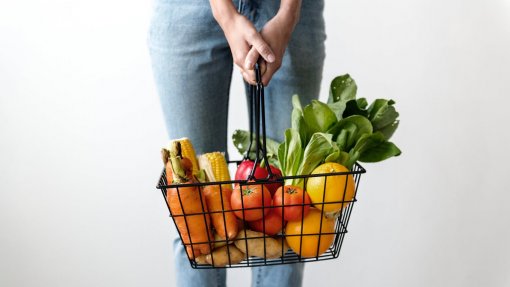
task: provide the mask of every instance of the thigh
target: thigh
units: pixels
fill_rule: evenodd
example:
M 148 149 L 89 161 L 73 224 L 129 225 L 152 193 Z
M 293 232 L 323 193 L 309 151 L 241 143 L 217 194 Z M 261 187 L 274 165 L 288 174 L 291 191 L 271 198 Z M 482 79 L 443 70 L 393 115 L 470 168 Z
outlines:
M 260 267 L 252 267 L 252 282 L 251 286 L 254 287 L 298 287 L 302 285 L 302 281 L 304 269 L 304 264 L 300 263 L 295 264 L 289 264 L 279 265 Z
M 302 5 L 300 19 L 293 33 L 284 56 L 281 68 L 276 72 L 269 84 L 265 89 L 267 128 L 267 137 L 282 141 L 284 137 L 284 131 L 291 126 L 291 115 L 292 109 L 291 100 L 293 95 L 298 94 L 303 105 L 308 104 L 311 100 L 319 97 L 325 54 L 325 42 L 326 38 L 323 14 L 324 5 L 323 0 L 303 0 Z M 279 7 L 272 1 L 267 1 L 273 4 L 262 10 L 259 20 L 266 21 L 273 17 Z
M 183 137 L 189 137 L 193 143 L 198 153 L 226 150 L 228 105 L 228 99 L 232 70 L 232 58 L 228 44 L 221 29 L 214 19 L 209 4 L 208 0 L 192 0 L 186 1 L 158 0 L 155 4 L 148 41 L 152 64 L 153 72 L 163 112 L 168 135 L 171 139 Z
M 177 286 L 184 287 L 199 287 L 210 286 L 221 287 L 226 286 L 226 269 L 192 269 L 184 247 L 181 242 L 180 238 L 175 238 L 173 243 L 174 249 L 175 278 Z

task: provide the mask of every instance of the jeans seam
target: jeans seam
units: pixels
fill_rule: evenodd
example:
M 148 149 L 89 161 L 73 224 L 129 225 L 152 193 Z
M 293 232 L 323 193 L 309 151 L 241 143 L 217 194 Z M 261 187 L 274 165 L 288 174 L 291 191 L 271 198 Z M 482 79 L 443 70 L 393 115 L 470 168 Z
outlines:
M 215 270 L 216 279 L 217 283 L 217 286 L 220 287 L 222 286 L 222 283 L 220 279 L 219 272 L 220 272 L 219 270 Z

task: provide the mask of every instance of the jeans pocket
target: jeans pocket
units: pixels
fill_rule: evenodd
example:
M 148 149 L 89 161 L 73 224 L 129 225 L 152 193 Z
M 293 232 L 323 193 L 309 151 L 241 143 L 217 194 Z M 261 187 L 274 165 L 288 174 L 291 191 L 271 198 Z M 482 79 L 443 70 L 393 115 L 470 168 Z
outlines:
M 213 32 L 217 32 L 221 31 L 219 26 L 214 18 L 208 0 L 179 1 L 165 0 L 157 0 L 154 5 L 149 31 L 148 40 L 150 48 L 171 48 L 175 45 L 173 48 L 179 48 L 178 45 L 194 44 L 204 40 L 209 35 Z

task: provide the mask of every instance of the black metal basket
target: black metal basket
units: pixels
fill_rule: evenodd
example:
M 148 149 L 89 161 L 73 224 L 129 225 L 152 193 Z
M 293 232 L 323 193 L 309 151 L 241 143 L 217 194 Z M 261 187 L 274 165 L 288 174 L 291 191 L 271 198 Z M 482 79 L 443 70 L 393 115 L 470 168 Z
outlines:
M 319 233 L 302 233 L 298 236 L 304 237 L 309 236 L 318 236 L 319 240 L 317 247 L 319 248 L 321 236 L 330 235 L 334 236 L 333 242 L 326 252 L 317 255 L 313 257 L 303 257 L 299 255 L 291 249 L 285 250 L 282 249 L 282 257 L 271 259 L 247 255 L 248 257 L 240 263 L 232 264 L 229 257 L 229 263 L 222 267 L 214 266 L 214 255 L 212 258 L 213 264 L 199 264 L 195 259 L 190 259 L 191 268 L 207 268 L 244 267 L 299 263 L 297 262 L 309 262 L 333 259 L 339 256 L 341 247 L 346 233 L 349 221 L 354 204 L 361 174 L 366 172 L 364 168 L 359 164 L 355 164 L 354 168 L 348 173 L 344 172 L 324 174 L 304 175 L 284 177 L 276 181 L 270 180 L 266 180 L 254 182 L 240 181 L 235 181 L 214 182 L 190 184 L 174 184 L 168 185 L 166 181 L 165 171 L 162 172 L 157 188 L 161 190 L 163 196 L 166 202 L 167 189 L 172 188 L 178 189 L 188 186 L 197 186 L 202 193 L 203 188 L 208 185 L 217 185 L 221 189 L 223 184 L 237 184 L 241 185 L 258 184 L 269 184 L 276 183 L 283 184 L 283 179 L 302 178 L 305 182 L 304 189 L 306 192 L 306 183 L 309 178 L 314 177 L 324 177 L 326 182 L 328 178 L 335 176 L 346 176 L 349 174 L 353 175 L 355 186 L 355 194 L 352 200 L 333 201 L 318 203 L 318 205 L 325 204 L 340 204 L 344 205 L 339 215 L 335 221 L 334 232 L 328 233 L 319 231 Z M 264 235 L 264 237 L 246 237 L 238 240 L 247 245 L 249 240 L 267 238 L 286 238 L 285 228 L 281 233 L 275 236 Z M 191 237 L 188 244 L 184 243 L 181 236 L 181 242 L 186 246 L 190 245 L 208 243 L 212 245 L 225 242 L 227 240 L 212 240 L 208 242 L 192 242 Z M 173 215 L 170 213 L 171 218 L 177 217 L 198 215 L 199 214 L 212 214 L 205 211 L 201 213 Z M 344 187 L 339 187 L 338 193 L 343 191 Z M 233 209 L 225 212 L 233 212 L 240 209 Z M 205 210 L 205 201 L 201 204 Z M 265 247 L 266 240 L 263 240 L 265 253 Z M 227 256 L 231 253 L 227 251 Z M 306 204 L 302 204 L 303 208 Z M 228 241 L 236 241 L 235 239 Z M 321 222 L 320 227 L 323 227 Z M 243 233 L 243 230 L 238 231 Z
M 244 221 L 244 229 L 239 229 L 238 239 L 210 239 L 205 242 L 193 242 L 191 236 L 185 238 L 179 233 L 183 246 L 195 246 L 199 244 L 208 244 L 212 248 L 218 244 L 226 245 L 225 255 L 215 255 L 213 251 L 209 256 L 210 262 L 206 264 L 196 258 L 190 259 L 191 267 L 199 269 L 245 267 L 274 265 L 327 260 L 337 258 L 340 252 L 356 196 L 361 174 L 367 171 L 356 162 L 351 171 L 320 174 L 313 174 L 289 176 L 275 178 L 267 164 L 268 177 L 264 179 L 255 179 L 254 175 L 255 167 L 246 180 L 237 180 L 217 182 L 205 182 L 185 184 L 167 184 L 165 169 L 161 175 L 157 187 L 161 192 L 176 226 L 175 218 L 184 217 L 184 221 L 189 231 L 187 219 L 191 216 L 203 216 L 206 228 L 212 229 L 211 224 L 206 218 L 214 213 L 222 213 L 224 219 L 226 213 L 240 211 L 244 213 L 249 208 L 244 208 L 236 209 L 217 211 L 207 211 L 206 203 L 201 199 L 202 212 L 185 214 L 182 207 L 181 190 L 186 187 L 196 187 L 202 195 L 204 187 L 216 185 L 222 193 L 225 185 L 233 185 L 241 188 L 248 185 L 260 185 L 262 190 L 266 184 L 276 184 L 283 187 L 285 180 L 296 179 L 303 179 L 303 203 L 305 196 L 308 180 L 319 177 L 324 179 L 323 197 L 321 202 L 295 204 L 291 206 L 300 206 L 303 213 L 306 206 L 322 210 L 330 204 L 342 205 L 333 222 L 328 222 L 330 231 L 326 232 L 323 228 L 325 217 L 321 215 L 318 232 L 305 232 L 302 227 L 299 233 L 288 234 L 285 229 L 273 236 L 266 235 L 249 237 L 246 230 L 247 223 Z M 254 167 L 262 160 L 268 163 L 266 148 L 264 102 L 263 86 L 260 82 L 260 74 L 257 68 L 257 80 L 259 84 L 250 87 L 251 94 L 250 117 L 250 135 L 255 133 L 256 157 L 254 161 Z M 338 178 L 344 176 L 345 185 L 327 191 L 342 194 L 342 200 L 330 201 L 325 199 L 327 182 Z M 167 193 L 171 189 L 177 192 L 181 206 L 182 214 L 173 214 L 167 201 Z M 244 247 L 244 260 L 233 262 L 230 250 L 233 246 Z M 281 251 L 277 252 L 272 251 L 272 256 L 268 259 L 269 241 L 274 239 L 281 243 Z M 346 197 L 349 180 L 354 182 L 354 193 L 351 199 Z M 256 256 L 250 253 L 250 247 L 254 247 L 257 241 L 259 249 Z M 292 248 L 288 248 L 284 242 L 294 241 Z M 326 249 L 321 245 L 321 240 L 326 243 L 332 241 Z M 229 165 L 238 165 L 241 161 L 232 161 Z M 314 250 L 316 241 L 316 251 L 310 257 L 310 250 Z M 270 207 L 259 207 L 264 215 L 264 210 Z M 251 143 L 247 153 L 245 160 L 251 150 Z M 305 217 L 301 217 L 301 227 L 303 224 Z M 308 255 L 302 255 L 305 247 Z M 299 247 L 296 246 L 296 237 L 299 242 Z M 260 127 L 262 131 L 262 137 L 260 137 Z M 285 224 L 283 217 L 281 225 Z M 267 230 L 264 222 L 263 229 Z M 333 223 L 335 228 L 330 228 Z M 321 253 L 319 249 L 325 250 Z

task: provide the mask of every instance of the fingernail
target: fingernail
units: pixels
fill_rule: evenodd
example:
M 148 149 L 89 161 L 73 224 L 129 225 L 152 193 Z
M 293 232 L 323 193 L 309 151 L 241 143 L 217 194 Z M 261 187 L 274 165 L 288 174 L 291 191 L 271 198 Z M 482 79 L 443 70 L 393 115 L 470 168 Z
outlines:
M 275 56 L 271 54 L 268 56 L 268 61 L 270 62 L 274 62 L 275 60 Z
M 253 64 L 251 61 L 247 61 L 245 65 L 245 68 L 248 69 L 252 68 Z

